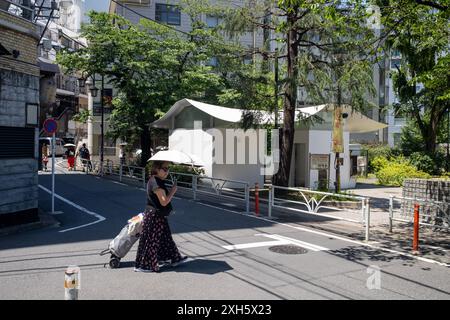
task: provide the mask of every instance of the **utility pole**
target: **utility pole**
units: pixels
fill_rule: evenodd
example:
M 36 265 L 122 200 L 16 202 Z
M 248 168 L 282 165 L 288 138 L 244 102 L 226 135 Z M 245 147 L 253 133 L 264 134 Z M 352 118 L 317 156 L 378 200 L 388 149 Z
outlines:
M 101 129 L 101 141 L 100 158 L 102 173 L 103 174 L 104 165 L 103 161 L 104 163 L 104 76 L 102 73 L 101 82 L 101 93 L 100 97 L 101 109 L 101 125 L 100 123 Z
M 275 50 L 274 72 L 274 87 L 275 103 L 274 107 L 275 117 L 275 129 L 278 129 L 278 85 L 279 81 L 278 60 L 278 46 Z
M 447 153 L 446 170 L 448 172 L 450 172 L 450 104 L 449 102 L 447 109 Z

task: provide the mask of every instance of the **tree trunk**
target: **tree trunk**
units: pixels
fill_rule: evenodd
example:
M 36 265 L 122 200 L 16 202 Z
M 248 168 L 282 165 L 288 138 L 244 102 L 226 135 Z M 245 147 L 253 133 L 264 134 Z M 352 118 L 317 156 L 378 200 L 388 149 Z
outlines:
M 437 141 L 438 125 L 441 120 L 439 116 L 433 116 L 435 117 L 431 117 L 430 122 L 428 126 L 427 135 L 425 138 L 425 146 L 426 150 L 425 151 L 429 154 L 434 154 L 436 150 Z
M 274 185 L 284 186 L 288 186 L 290 173 L 294 138 L 295 128 L 295 109 L 297 97 L 297 89 L 298 67 L 297 63 L 298 53 L 297 35 L 293 26 L 296 20 L 298 9 L 288 15 L 287 19 L 288 24 L 291 28 L 288 33 L 287 70 L 288 80 L 285 91 L 283 125 L 281 130 L 280 157 L 280 163 L 279 170 L 274 177 L 273 182 Z

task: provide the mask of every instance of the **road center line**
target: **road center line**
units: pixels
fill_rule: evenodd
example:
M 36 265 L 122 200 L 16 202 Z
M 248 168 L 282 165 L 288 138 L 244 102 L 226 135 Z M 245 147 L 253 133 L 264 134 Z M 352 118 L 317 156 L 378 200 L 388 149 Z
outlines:
M 75 227 L 59 231 L 61 233 L 78 229 L 104 221 L 106 218 L 98 214 L 78 205 L 71 201 L 62 197 L 61 195 L 55 194 L 55 197 L 64 202 L 74 207 L 79 210 L 97 218 L 99 220 L 90 223 Z M 50 194 L 51 194 L 51 191 L 43 186 L 42 185 L 38 185 L 41 189 Z

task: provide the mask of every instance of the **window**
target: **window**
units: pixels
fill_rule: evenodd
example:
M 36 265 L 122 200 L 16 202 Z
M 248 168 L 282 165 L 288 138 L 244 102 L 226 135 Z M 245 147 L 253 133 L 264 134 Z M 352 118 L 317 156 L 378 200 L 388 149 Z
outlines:
M 39 105 L 37 104 L 33 104 L 29 103 L 27 104 L 26 105 L 26 126 L 29 126 L 38 127 L 39 123 L 38 121 L 39 109 Z
M 181 23 L 181 15 L 179 7 L 178 7 L 174 5 L 160 4 L 156 4 L 155 20 L 161 22 L 166 23 L 170 25 L 180 25 Z
M 399 146 L 399 145 L 401 141 L 401 134 L 399 133 L 395 133 L 393 134 L 394 142 L 394 146 Z
M 206 23 L 209 28 L 214 28 L 218 26 L 221 22 L 222 19 L 217 16 L 207 15 L 206 18 Z

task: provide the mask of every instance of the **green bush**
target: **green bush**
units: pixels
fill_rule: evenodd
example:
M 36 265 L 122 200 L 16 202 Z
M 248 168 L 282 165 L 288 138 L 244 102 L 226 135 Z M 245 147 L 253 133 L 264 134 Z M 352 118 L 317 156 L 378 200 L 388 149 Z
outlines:
M 362 150 L 364 155 L 367 150 L 368 154 L 368 161 L 369 159 L 368 168 L 368 173 L 372 173 L 376 172 L 373 162 L 376 158 L 383 158 L 387 159 L 400 155 L 400 150 L 396 148 L 392 148 L 387 145 L 381 144 L 378 144 L 374 145 L 362 145 Z
M 392 186 L 402 186 L 405 179 L 410 178 L 420 178 L 425 179 L 430 178 L 429 174 L 422 171 L 418 170 L 412 165 L 403 161 L 398 162 L 390 162 L 389 165 L 383 168 L 376 173 L 376 175 L 379 184 L 383 185 Z
M 446 159 L 444 154 L 441 152 L 437 152 L 431 155 L 423 152 L 415 152 L 410 155 L 409 159 L 410 163 L 420 170 L 428 173 L 434 175 L 439 175 L 444 172 L 445 164 Z
M 382 156 L 376 156 L 371 162 L 373 172 L 375 172 L 375 173 L 388 166 L 389 165 L 389 161 L 386 157 Z

